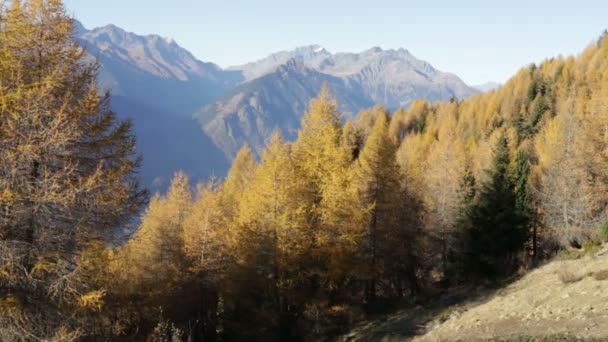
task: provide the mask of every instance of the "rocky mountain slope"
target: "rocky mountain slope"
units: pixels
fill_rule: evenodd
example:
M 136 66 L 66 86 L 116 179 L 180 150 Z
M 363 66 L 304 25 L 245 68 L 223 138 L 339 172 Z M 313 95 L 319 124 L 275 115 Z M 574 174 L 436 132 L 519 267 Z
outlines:
M 247 145 L 259 153 L 275 130 L 280 130 L 285 138 L 294 140 L 300 125 L 300 120 L 307 108 L 309 100 L 318 95 L 323 85 L 327 85 L 339 103 L 339 108 L 346 119 L 352 118 L 359 110 L 372 106 L 374 102 L 366 96 L 365 92 L 358 83 L 321 73 L 305 66 L 300 61 L 293 59 L 278 67 L 275 71 L 237 87 L 227 96 L 204 108 L 200 115 L 201 122 L 206 132 L 230 160 L 242 145 Z
M 455 98 L 465 98 L 477 92 L 453 74 L 438 71 L 428 63 L 418 59 L 405 49 L 389 50 L 374 48 L 358 53 L 331 53 L 316 44 L 292 50 L 276 53 L 258 61 L 229 69 L 241 73 L 248 85 L 233 90 L 220 100 L 202 109 L 198 116 L 205 130 L 229 158 L 234 156 L 243 143 L 249 143 L 257 152 L 275 129 L 280 129 L 288 138 L 302 114 L 302 109 L 313 96 L 317 94 L 322 84 L 326 83 L 339 100 L 346 100 L 342 107 L 346 118 L 367 106 L 378 103 L 392 109 L 409 106 L 414 99 L 423 98 L 431 101 Z M 227 133 L 230 137 L 225 141 L 219 142 Z M 215 122 L 210 123 L 212 115 L 216 117 Z

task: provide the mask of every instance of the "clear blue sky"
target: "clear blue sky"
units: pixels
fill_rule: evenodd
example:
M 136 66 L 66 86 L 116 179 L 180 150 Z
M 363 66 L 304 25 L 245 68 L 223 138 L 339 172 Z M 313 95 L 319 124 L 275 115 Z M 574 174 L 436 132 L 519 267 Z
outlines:
M 422 0 L 418 1 L 394 0 L 142 0 L 65 0 L 69 12 L 90 28 L 112 23 L 137 34 L 155 34 L 171 37 L 201 60 L 213 62 L 223 67 L 255 60 L 277 51 L 315 43 L 333 52 L 358 52 L 374 46 L 385 48 L 405 48 L 419 58 L 428 61 L 438 69 L 455 73 L 470 85 L 491 81 L 504 82 L 521 67 L 532 62 L 539 62 L 547 57 L 576 54 L 593 41 L 608 27 L 608 0 L 514 0 L 508 1 L 480 0 L 456 1 Z

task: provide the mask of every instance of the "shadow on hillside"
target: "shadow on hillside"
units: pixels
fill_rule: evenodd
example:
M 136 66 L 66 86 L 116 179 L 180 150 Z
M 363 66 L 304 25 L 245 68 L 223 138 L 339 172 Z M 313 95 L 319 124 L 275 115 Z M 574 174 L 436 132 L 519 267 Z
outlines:
M 400 308 L 397 312 L 359 324 L 348 333 L 337 338 L 337 341 L 346 342 L 369 341 L 404 341 L 422 335 L 435 326 L 452 317 L 456 316 L 474 306 L 480 305 L 490 300 L 495 296 L 502 296 L 507 294 L 509 290 L 509 285 L 518 280 L 516 276 L 497 283 L 474 287 L 470 286 L 457 287 L 442 291 L 432 291 L 426 295 L 428 299 L 419 301 L 415 304 Z

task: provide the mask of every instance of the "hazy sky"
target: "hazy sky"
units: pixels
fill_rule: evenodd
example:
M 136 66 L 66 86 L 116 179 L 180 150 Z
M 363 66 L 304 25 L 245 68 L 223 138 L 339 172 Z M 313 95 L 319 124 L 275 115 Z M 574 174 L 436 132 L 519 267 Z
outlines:
M 112 23 L 136 34 L 156 34 L 173 38 L 201 60 L 213 62 L 223 67 L 243 63 L 261 58 L 273 52 L 292 49 L 297 46 L 319 44 L 332 52 L 357 52 L 376 46 L 384 48 L 405 48 L 419 58 L 429 62 L 438 69 L 455 73 L 470 85 L 492 81 L 504 82 L 522 66 L 551 56 L 576 54 L 593 41 L 608 27 L 608 0 L 503 0 L 453 1 L 423 0 L 419 1 L 397 0 L 308 0 L 304 1 L 276 0 L 65 0 L 69 12 L 90 28 Z

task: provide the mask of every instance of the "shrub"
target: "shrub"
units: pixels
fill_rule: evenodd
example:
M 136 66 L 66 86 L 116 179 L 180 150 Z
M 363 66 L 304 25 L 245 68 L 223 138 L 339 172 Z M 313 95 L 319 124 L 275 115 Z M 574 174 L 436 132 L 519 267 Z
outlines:
M 589 240 L 584 242 L 581 249 L 565 249 L 560 252 L 558 258 L 561 260 L 572 260 L 579 259 L 587 255 L 593 255 L 599 251 L 602 246 L 601 242 L 594 240 Z

